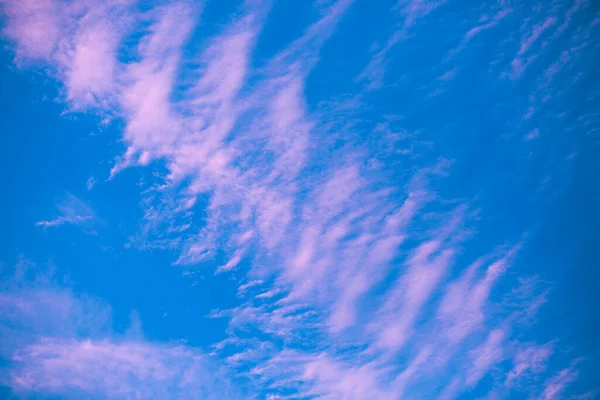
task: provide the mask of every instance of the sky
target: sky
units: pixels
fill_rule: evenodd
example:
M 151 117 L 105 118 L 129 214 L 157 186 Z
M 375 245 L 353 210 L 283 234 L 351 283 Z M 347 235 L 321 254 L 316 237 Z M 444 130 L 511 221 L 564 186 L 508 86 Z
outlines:
M 264 0 L 0 0 L 0 395 L 1 399 L 382 399 L 600 399 L 600 208 L 600 6 L 595 0 L 497 0 L 493 1 L 421 0 Z

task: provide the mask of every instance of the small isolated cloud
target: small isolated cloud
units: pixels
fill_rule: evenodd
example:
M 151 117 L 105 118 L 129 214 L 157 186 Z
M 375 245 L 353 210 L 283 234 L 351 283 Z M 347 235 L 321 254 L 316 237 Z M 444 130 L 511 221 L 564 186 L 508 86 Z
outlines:
M 91 177 L 87 180 L 86 185 L 88 191 L 92 190 L 96 183 L 96 179 L 93 177 Z
M 79 226 L 85 231 L 89 233 L 94 233 L 94 227 L 98 220 L 93 209 L 86 203 L 82 200 L 71 194 L 67 194 L 63 200 L 56 204 L 56 215 L 53 219 L 38 221 L 35 225 L 45 228 L 57 227 L 66 224 Z
M 526 135 L 525 140 L 530 141 L 528 140 L 533 140 L 539 137 L 539 130 L 540 129 L 536 128 L 532 130 Z

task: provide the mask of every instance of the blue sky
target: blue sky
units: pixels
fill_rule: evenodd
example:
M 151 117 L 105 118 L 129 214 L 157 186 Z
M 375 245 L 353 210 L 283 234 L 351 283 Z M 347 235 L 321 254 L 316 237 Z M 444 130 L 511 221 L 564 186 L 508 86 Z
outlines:
M 598 248 L 600 220 L 599 150 L 600 104 L 600 9 L 595 1 L 354 1 L 0 0 L 2 37 L 0 177 L 4 188 L 0 201 L 0 398 L 232 399 L 593 399 L 599 397 L 600 278 Z

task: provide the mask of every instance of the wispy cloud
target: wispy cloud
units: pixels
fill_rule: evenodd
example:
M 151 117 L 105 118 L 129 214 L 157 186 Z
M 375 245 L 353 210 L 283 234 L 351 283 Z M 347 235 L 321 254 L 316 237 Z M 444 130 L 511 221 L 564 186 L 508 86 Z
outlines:
M 208 317 L 227 319 L 226 337 L 211 348 L 223 362 L 215 365 L 203 351 L 180 344 L 149 342 L 138 336 L 115 334 L 110 323 L 110 307 L 54 284 L 10 286 L 1 296 L 3 329 L 32 330 L 33 334 L 14 348 L 9 385 L 23 392 L 43 391 L 60 396 L 75 390 L 94 396 L 125 398 L 235 398 L 238 394 L 216 366 L 224 366 L 260 389 L 261 398 L 381 399 L 454 397 L 476 390 L 487 376 L 494 382 L 493 394 L 515 391 L 530 379 L 546 383 L 542 398 L 555 398 L 577 375 L 573 366 L 548 379 L 552 345 L 511 338 L 511 331 L 533 321 L 548 292 L 538 293 L 535 280 L 514 272 L 528 240 L 509 245 L 502 228 L 492 241 L 485 207 L 475 193 L 464 196 L 452 179 L 463 180 L 460 170 L 468 170 L 468 186 L 482 186 L 471 165 L 455 167 L 443 152 L 459 157 L 470 144 L 458 133 L 447 141 L 460 142 L 460 151 L 448 151 L 448 143 L 432 144 L 425 129 L 406 133 L 415 116 L 374 115 L 370 90 L 386 85 L 386 64 L 392 50 L 419 28 L 419 22 L 443 7 L 444 2 L 402 1 L 395 8 L 398 24 L 357 80 L 367 84 L 359 93 L 341 93 L 338 99 L 309 103 L 310 76 L 324 57 L 323 49 L 352 5 L 351 1 L 317 2 L 319 17 L 272 57 L 255 57 L 270 5 L 248 0 L 200 46 L 194 36 L 202 21 L 202 5 L 184 1 L 167 1 L 141 9 L 129 1 L 87 2 L 5 1 L 6 35 L 13 40 L 19 63 L 45 62 L 64 86 L 64 100 L 75 110 L 93 109 L 123 122 L 123 154 L 115 159 L 107 184 L 114 184 L 128 168 L 147 168 L 155 172 L 141 194 L 142 222 L 128 245 L 174 251 L 174 262 L 191 275 L 200 265 L 231 281 L 236 304 L 212 311 Z M 518 78 L 559 21 L 556 15 L 524 21 L 520 40 L 511 47 L 513 64 L 498 67 Z M 36 223 L 45 228 L 71 224 L 92 232 L 98 219 L 93 209 L 81 199 L 67 194 L 52 218 Z M 512 18 L 514 9 L 482 6 L 486 14 L 457 34 L 459 51 Z M 460 79 L 447 57 L 431 81 L 449 85 Z M 569 67 L 574 53 L 567 52 L 544 70 L 547 82 Z M 454 122 L 445 113 L 418 108 L 427 119 Z M 90 177 L 86 185 L 90 191 L 97 181 Z M 568 24 L 578 7 L 565 15 Z
M 550 17 L 541 23 L 534 26 L 531 31 L 529 35 L 522 37 L 521 45 L 517 53 L 518 56 L 521 56 L 527 52 L 543 33 L 546 30 L 556 23 L 556 19 L 554 17 Z
M 205 358 L 201 353 L 180 345 L 164 345 L 131 341 L 114 341 L 70 340 L 42 339 L 42 340 L 17 351 L 12 360 L 18 365 L 11 373 L 10 384 L 17 393 L 23 391 L 33 391 L 54 394 L 65 394 L 73 390 L 80 392 L 114 398 L 153 398 L 174 397 L 197 398 L 201 395 L 205 399 L 241 398 L 235 390 Z
M 510 372 L 506 375 L 506 384 L 511 385 L 516 381 L 518 381 L 526 377 L 530 374 L 538 374 L 547 368 L 547 362 L 553 351 L 551 343 L 540 346 L 530 345 L 518 351 L 517 355 L 514 358 L 514 366 Z
M 493 16 L 491 19 L 485 18 L 482 24 L 476 26 L 470 29 L 465 35 L 463 42 L 468 42 L 481 32 L 485 30 L 489 29 L 495 26 L 505 17 L 511 12 L 511 8 L 504 8 Z
M 376 89 L 381 88 L 384 84 L 384 79 L 386 71 L 386 65 L 388 54 L 398 43 L 407 38 L 411 27 L 415 24 L 418 19 L 423 18 L 446 2 L 445 0 L 434 1 L 412 0 L 399 0 L 392 11 L 398 11 L 402 17 L 398 23 L 395 31 L 388 38 L 383 46 L 376 52 L 363 71 L 355 78 L 359 82 L 366 82 L 367 89 Z
M 500 329 L 495 329 L 490 332 L 485 342 L 478 347 L 471 351 L 472 366 L 467 373 L 466 382 L 467 386 L 473 386 L 496 364 L 502 361 L 503 353 L 502 345 L 506 334 Z
M 94 233 L 94 225 L 99 221 L 92 208 L 85 202 L 71 194 L 67 194 L 65 199 L 56 204 L 56 210 L 57 216 L 51 219 L 37 222 L 36 225 L 46 228 L 57 227 L 65 224 L 76 225 L 80 226 L 85 232 Z
M 240 398 L 241 394 L 229 380 L 224 371 L 199 350 L 177 343 L 152 343 L 130 334 L 124 336 L 113 333 L 111 321 L 111 308 L 101 300 L 77 293 L 59 284 L 51 269 L 45 270 L 23 259 L 13 270 L 4 271 L 1 295 L 0 330 L 9 340 L 3 340 L 0 349 L 0 356 L 11 363 L 11 371 L 2 377 L 1 383 L 12 388 L 17 393 L 39 393 L 48 395 L 69 396 L 75 392 L 87 396 L 102 396 L 121 399 L 142 397 L 147 398 L 175 397 L 196 398 L 200 396 L 207 399 Z M 16 330 L 20 335 L 12 335 L 11 330 Z
M 480 329 L 485 319 L 485 313 L 484 308 L 489 298 L 493 283 L 505 272 L 513 252 L 509 252 L 506 257 L 495 262 L 488 266 L 483 277 L 476 281 L 476 275 L 482 264 L 482 260 L 478 260 L 469 266 L 458 280 L 450 284 L 438 310 L 438 317 L 444 326 L 444 333 L 452 342 L 460 342 L 476 329 Z
M 413 332 L 415 323 L 421 310 L 439 283 L 452 261 L 454 251 L 450 248 L 443 248 L 441 240 L 433 240 L 421 244 L 414 252 L 408 261 L 408 270 L 400 279 L 387 298 L 382 311 L 385 315 L 384 327 L 377 329 L 380 333 L 377 344 L 386 348 L 397 349 L 406 343 L 409 337 Z
M 568 385 L 575 381 L 577 377 L 577 371 L 572 367 L 561 370 L 557 375 L 549 379 L 546 383 L 542 394 L 540 399 L 547 400 L 557 399 L 566 387 Z
M 88 191 L 92 190 L 96 183 L 96 179 L 94 177 L 90 177 L 86 182 L 86 186 Z
M 520 46 L 516 55 L 511 64 L 512 69 L 511 73 L 511 77 L 515 79 L 519 78 L 523 73 L 527 67 L 537 56 L 536 54 L 530 55 L 526 57 L 526 54 L 530 53 L 531 48 L 545 31 L 550 28 L 556 23 L 556 19 L 553 17 L 549 17 L 544 21 L 532 27 L 531 30 L 522 37 Z
M 4 33 L 15 40 L 17 55 L 22 63 L 41 60 L 50 63 L 58 76 L 65 84 L 66 98 L 74 109 L 87 108 L 91 106 L 109 107 L 117 91 L 118 79 L 117 46 L 127 31 L 130 2 L 116 0 L 97 4 L 91 1 L 83 0 L 72 2 L 63 2 L 51 0 L 18 2 L 7 0 L 5 4 L 5 12 L 9 17 Z

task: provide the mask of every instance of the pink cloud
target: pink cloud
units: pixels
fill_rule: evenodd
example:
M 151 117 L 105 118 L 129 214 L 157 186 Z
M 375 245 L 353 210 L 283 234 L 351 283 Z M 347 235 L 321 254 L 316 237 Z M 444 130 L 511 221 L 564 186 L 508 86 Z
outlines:
M 467 371 L 466 383 L 469 387 L 475 385 L 480 379 L 484 377 L 491 368 L 503 359 L 504 353 L 502 345 L 505 337 L 504 331 L 500 329 L 496 329 L 490 332 L 485 342 L 470 352 L 472 360 L 472 367 Z
M 90 394 L 107 396 L 113 398 L 148 398 L 181 396 L 193 393 L 191 398 L 196 398 L 211 399 L 236 398 L 237 394 L 231 385 L 224 379 L 219 371 L 210 366 L 208 361 L 199 353 L 182 346 L 169 346 L 138 342 L 121 342 L 81 340 L 66 340 L 46 339 L 22 349 L 15 353 L 13 360 L 20 366 L 11 373 L 10 384 L 16 391 L 55 393 L 77 390 Z
M 56 204 L 56 215 L 51 219 L 47 220 L 43 220 L 36 222 L 36 226 L 47 228 L 56 227 L 67 224 L 80 226 L 85 232 L 95 234 L 94 225 L 100 221 L 91 207 L 84 201 L 71 194 L 67 194 L 64 199 Z
M 544 22 L 534 26 L 529 34 L 522 37 L 520 47 L 515 57 L 511 63 L 511 70 L 510 75 L 514 80 L 520 77 L 528 66 L 537 58 L 537 54 L 526 56 L 527 53 L 529 53 L 531 48 L 539 38 L 545 31 L 556 23 L 556 18 L 552 17 L 548 17 Z
M 358 400 L 370 397 L 380 399 L 392 399 L 396 398 L 390 389 L 385 389 L 380 381 L 380 371 L 375 367 L 368 364 L 358 367 L 350 368 L 329 359 L 325 355 L 306 362 L 304 366 L 303 379 L 314 382 L 314 386 L 310 390 L 308 394 L 316 395 L 325 399 L 344 398 L 350 400 Z
M 506 385 L 510 385 L 514 382 L 530 374 L 537 374 L 545 370 L 547 366 L 547 362 L 552 353 L 552 346 L 548 344 L 547 345 L 537 346 L 528 346 L 518 351 L 513 361 L 514 365 L 511 371 L 510 370 L 506 377 Z
M 114 101 L 113 96 L 117 90 L 116 57 L 117 47 L 122 37 L 127 32 L 126 23 L 129 13 L 129 2 L 116 0 L 105 2 L 100 5 L 86 0 L 67 2 L 52 0 L 32 1 L 26 0 L 22 2 L 8 1 L 6 9 L 8 18 L 5 33 L 15 41 L 17 55 L 22 62 L 26 62 L 43 60 L 51 65 L 65 85 L 67 102 L 75 109 L 93 106 L 105 109 Z
M 474 331 L 481 328 L 485 317 L 484 308 L 488 300 L 493 284 L 505 271 L 516 249 L 512 249 L 501 259 L 491 264 L 487 269 L 483 277 L 476 281 L 476 275 L 483 262 L 479 260 L 469 266 L 458 280 L 450 284 L 438 310 L 438 317 L 444 326 L 444 335 L 453 342 L 460 342 Z
M 504 8 L 499 12 L 490 20 L 484 24 L 475 27 L 470 29 L 465 35 L 463 41 L 463 45 L 481 32 L 485 30 L 489 29 L 497 25 L 501 20 L 512 12 L 512 10 L 508 8 Z
M 0 332 L 4 338 L 0 346 L 0 356 L 11 361 L 11 369 L 0 378 L 0 384 L 9 386 L 19 395 L 41 394 L 46 395 L 69 396 L 78 393 L 94 397 L 100 396 L 119 399 L 142 398 L 163 398 L 187 396 L 206 399 L 242 398 L 221 367 L 197 349 L 174 343 L 151 343 L 143 339 L 139 319 L 134 312 L 131 327 L 124 336 L 115 334 L 112 330 L 110 307 L 104 301 L 82 294 L 78 294 L 59 284 L 51 269 L 45 269 L 23 259 L 15 268 L 13 276 L 3 276 L 0 297 Z
M 386 298 L 385 304 L 379 312 L 383 317 L 378 324 L 378 335 L 377 346 L 396 350 L 402 347 L 413 333 L 414 326 L 423 307 L 440 281 L 453 260 L 454 252 L 452 248 L 443 248 L 440 240 L 432 240 L 423 243 L 415 249 L 407 264 L 408 270 L 398 281 Z
M 556 23 L 556 18 L 550 17 L 543 22 L 539 24 L 534 26 L 530 34 L 531 35 L 524 36 L 521 41 L 521 45 L 517 54 L 517 56 L 521 56 L 528 51 L 531 47 L 543 33 L 547 29 Z
M 4 11 L 8 17 L 4 33 L 15 41 L 17 53 L 18 57 L 22 59 L 41 59 L 47 61 L 51 59 L 53 53 L 56 49 L 62 34 L 63 24 L 63 9 L 53 0 L 30 0 L 16 1 L 2 0 L 5 8 Z
M 558 398 L 565 388 L 570 384 L 576 380 L 577 376 L 577 372 L 572 368 L 567 368 L 562 370 L 556 375 L 548 380 L 545 384 L 541 399 L 546 400 L 552 400 Z

